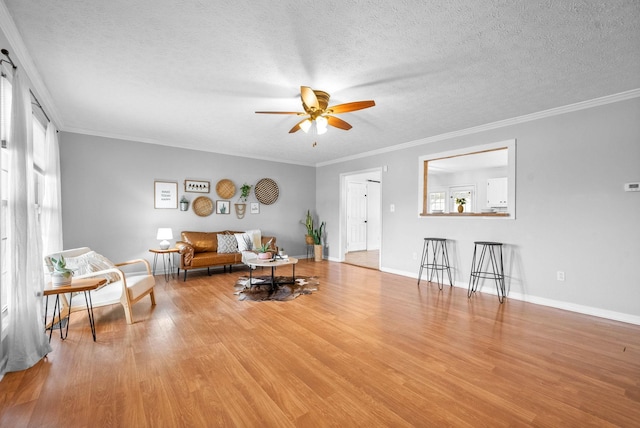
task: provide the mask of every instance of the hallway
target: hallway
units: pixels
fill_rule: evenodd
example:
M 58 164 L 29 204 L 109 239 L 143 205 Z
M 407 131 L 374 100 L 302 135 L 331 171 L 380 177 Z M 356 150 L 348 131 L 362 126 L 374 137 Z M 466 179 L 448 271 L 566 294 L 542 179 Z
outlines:
M 345 254 L 345 263 L 349 264 L 363 267 L 371 269 L 379 270 L 379 250 L 372 250 L 368 251 L 361 251 L 349 252 Z

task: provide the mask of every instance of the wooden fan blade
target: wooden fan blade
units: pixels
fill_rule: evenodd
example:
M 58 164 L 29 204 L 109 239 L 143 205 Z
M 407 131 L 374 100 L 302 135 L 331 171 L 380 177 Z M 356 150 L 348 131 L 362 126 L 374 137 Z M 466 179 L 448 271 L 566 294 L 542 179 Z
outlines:
M 298 131 L 299 130 L 301 130 L 300 125 L 302 123 L 307 120 L 309 119 L 307 117 L 296 124 L 289 132 L 290 133 L 294 133 Z
M 349 130 L 353 127 L 348 123 L 343 120 L 336 117 L 330 116 L 324 116 L 326 117 L 328 121 L 328 125 L 341 129 L 345 130 Z
M 255 113 L 260 114 L 288 114 L 303 115 L 307 113 L 299 112 L 285 112 L 267 111 L 255 111 Z
M 319 109 L 319 103 L 316 95 L 313 90 L 309 87 L 305 86 L 301 86 L 301 98 L 303 102 L 307 107 L 315 109 Z
M 375 102 L 372 100 L 365 101 L 360 101 L 341 104 L 330 107 L 327 110 L 328 113 L 336 114 L 349 112 L 363 109 L 375 106 Z

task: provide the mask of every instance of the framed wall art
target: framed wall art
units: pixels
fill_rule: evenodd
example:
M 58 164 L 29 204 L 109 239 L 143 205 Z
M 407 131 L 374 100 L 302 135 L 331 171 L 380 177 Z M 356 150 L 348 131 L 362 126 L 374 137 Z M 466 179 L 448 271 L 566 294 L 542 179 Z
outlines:
M 216 202 L 216 214 L 230 214 L 230 201 L 219 200 L 217 201 Z
M 210 192 L 210 181 L 190 180 L 184 180 L 184 188 L 185 192 L 206 193 Z
M 250 205 L 250 210 L 251 214 L 259 214 L 260 212 L 260 204 L 257 202 L 251 202 Z
M 176 182 L 154 181 L 154 208 L 159 209 L 178 209 L 178 183 Z

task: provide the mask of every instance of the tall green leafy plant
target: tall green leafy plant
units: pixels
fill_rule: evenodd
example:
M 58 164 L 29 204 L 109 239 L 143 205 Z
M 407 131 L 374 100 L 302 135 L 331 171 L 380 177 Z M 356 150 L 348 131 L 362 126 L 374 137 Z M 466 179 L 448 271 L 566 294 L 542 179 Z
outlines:
M 313 236 L 314 228 L 314 221 L 312 215 L 310 214 L 310 210 L 308 210 L 304 221 L 301 221 L 301 224 L 305 225 L 305 226 L 307 230 L 307 235 L 312 236 Z
M 312 233 L 315 245 L 320 245 L 322 240 L 324 228 L 325 226 L 325 222 L 323 221 L 318 229 L 314 229 Z

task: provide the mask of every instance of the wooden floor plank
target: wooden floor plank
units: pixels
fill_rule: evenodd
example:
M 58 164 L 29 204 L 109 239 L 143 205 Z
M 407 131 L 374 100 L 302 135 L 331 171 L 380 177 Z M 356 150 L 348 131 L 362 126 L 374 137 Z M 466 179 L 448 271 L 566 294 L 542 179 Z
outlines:
M 96 309 L 97 342 L 93 342 L 85 313 L 73 313 L 67 341 L 53 335 L 51 354 L 29 370 L 6 374 L 0 383 L 0 426 L 241 426 L 254 427 L 321 426 L 633 426 L 640 418 L 640 327 L 508 299 L 502 306 L 494 295 L 478 293 L 468 300 L 466 290 L 445 286 L 441 292 L 435 284 L 390 274 L 346 264 L 300 260 L 295 274 L 319 277 L 319 291 L 287 302 L 240 302 L 232 289 L 236 279 L 249 273 L 246 269 L 208 274 L 204 271 L 189 272 L 188 280 L 157 278 L 155 308 L 145 300 L 133 306 L 135 324 L 127 325 L 120 305 Z

